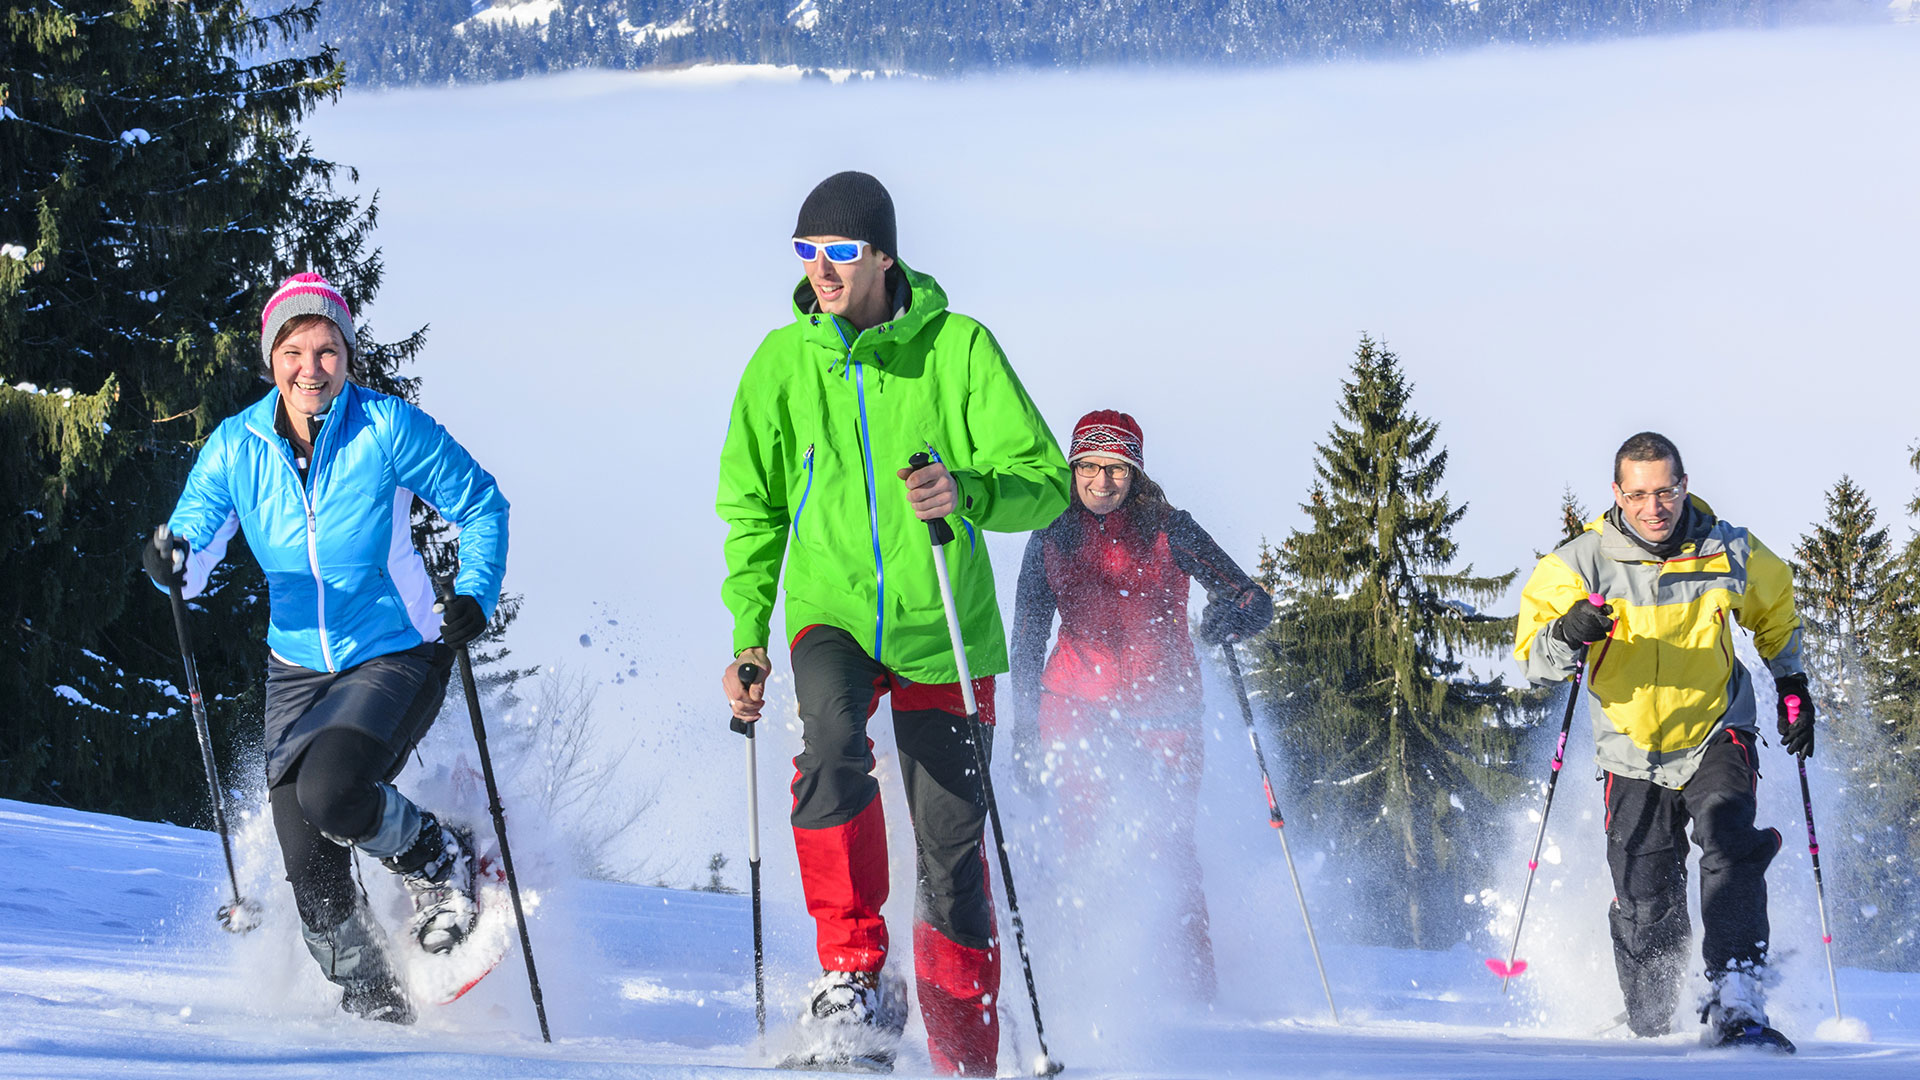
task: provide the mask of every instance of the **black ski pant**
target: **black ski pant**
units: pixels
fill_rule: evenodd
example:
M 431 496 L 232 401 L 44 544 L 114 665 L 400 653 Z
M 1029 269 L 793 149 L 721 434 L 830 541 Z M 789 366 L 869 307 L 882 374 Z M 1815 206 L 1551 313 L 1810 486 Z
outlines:
M 297 712 L 308 718 L 321 711 L 323 719 L 300 752 L 269 790 L 269 807 L 301 922 L 313 931 L 330 931 L 353 912 L 358 897 L 347 842 L 367 836 L 382 818 L 384 795 L 380 785 L 391 781 L 403 768 L 408 753 L 431 724 L 440 707 L 450 673 L 439 654 L 448 650 L 435 646 L 379 658 L 341 673 L 302 672 L 296 679 L 277 669 L 268 685 L 268 712 Z M 404 733 L 397 738 L 378 738 L 368 732 L 368 728 Z M 367 717 L 369 710 L 391 711 L 393 716 Z
M 1666 1034 L 1677 1004 L 1691 930 L 1686 898 L 1689 823 L 1701 854 L 1700 882 L 1704 961 L 1709 976 L 1737 967 L 1763 964 L 1770 934 L 1764 873 L 1784 842 L 1778 830 L 1755 827 L 1758 772 L 1752 733 L 1727 728 L 1713 737 L 1693 777 L 1679 790 L 1611 773 L 1605 774 L 1608 859 L 1615 891 L 1609 919 L 1617 971 L 1632 1031 L 1643 1036 Z
M 885 825 L 867 725 L 882 696 L 891 694 L 896 746 L 916 847 L 916 914 L 913 939 L 918 1000 L 934 1069 L 942 1074 L 994 1075 L 999 1038 L 997 1009 L 1000 963 L 983 838 L 986 807 L 959 683 L 918 684 L 897 676 L 873 658 L 845 630 L 819 624 L 802 630 L 791 649 L 798 706 L 803 725 L 803 751 L 794 761 L 792 821 L 807 908 L 816 921 L 817 949 L 823 970 L 876 971 L 884 965 L 890 941 L 881 910 L 890 890 Z M 981 722 L 992 723 L 994 679 L 973 680 Z M 990 753 L 990 734 L 982 730 L 982 750 Z

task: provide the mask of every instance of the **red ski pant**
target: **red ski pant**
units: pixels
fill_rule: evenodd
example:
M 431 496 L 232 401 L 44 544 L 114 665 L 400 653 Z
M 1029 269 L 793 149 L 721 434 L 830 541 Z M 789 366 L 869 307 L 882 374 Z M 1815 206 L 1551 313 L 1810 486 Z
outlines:
M 1145 865 L 1156 866 L 1171 900 L 1172 925 L 1155 935 L 1160 969 L 1184 983 L 1196 1000 L 1212 1001 L 1216 982 L 1208 913 L 1194 833 L 1198 797 L 1204 759 L 1204 731 L 1199 715 L 1141 720 L 1115 716 L 1113 706 L 1043 691 L 1038 719 L 1039 734 L 1056 774 L 1058 802 L 1067 851 L 1083 855 L 1096 850 L 1130 873 Z
M 982 833 L 986 813 L 959 684 L 915 684 L 902 679 L 874 660 L 842 629 L 821 625 L 805 628 L 791 646 L 795 684 L 803 730 L 803 751 L 794 761 L 792 820 L 808 911 L 816 919 L 818 959 L 827 971 L 877 971 L 885 962 L 890 938 L 880 911 L 890 892 L 885 827 L 867 724 L 883 696 L 891 692 L 896 743 L 916 843 L 917 883 L 914 948 L 917 991 L 934 1066 L 945 1074 L 992 1075 L 998 1050 L 997 996 L 1000 960 Z M 981 721 L 992 724 L 994 679 L 973 681 Z

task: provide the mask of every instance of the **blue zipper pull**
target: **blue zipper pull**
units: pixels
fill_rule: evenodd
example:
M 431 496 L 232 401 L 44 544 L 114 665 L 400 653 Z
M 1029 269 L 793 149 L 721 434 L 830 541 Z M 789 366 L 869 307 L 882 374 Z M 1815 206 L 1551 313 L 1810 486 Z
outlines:
M 791 525 L 791 530 L 797 540 L 798 532 L 798 526 L 810 493 L 813 477 L 815 444 L 810 444 L 803 454 L 803 463 L 807 477 L 802 496 L 795 510 Z

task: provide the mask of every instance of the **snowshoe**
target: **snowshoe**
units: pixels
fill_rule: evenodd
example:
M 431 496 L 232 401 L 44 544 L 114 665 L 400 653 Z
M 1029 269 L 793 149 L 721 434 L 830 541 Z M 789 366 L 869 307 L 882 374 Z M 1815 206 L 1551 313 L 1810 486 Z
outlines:
M 385 955 L 380 932 L 364 907 L 357 907 L 336 926 L 320 931 L 302 924 L 302 938 L 327 979 L 344 989 L 340 1008 L 363 1018 L 404 1025 L 412 1024 L 416 1018 L 414 1007 Z
M 880 972 L 826 972 L 813 984 L 809 1004 L 800 1017 L 798 1029 L 807 1046 L 782 1061 L 780 1067 L 790 1069 L 878 1073 L 892 1072 L 906 1019 L 907 1001 L 904 980 L 884 969 Z
M 460 826 L 444 826 L 430 813 L 423 813 L 420 832 L 412 847 L 381 862 L 400 875 L 412 901 L 413 913 L 406 924 L 409 933 L 424 951 L 437 954 L 449 952 L 463 944 L 479 915 L 474 897 L 475 873 L 472 832 Z
M 1785 1055 L 1796 1054 L 1797 1048 L 1783 1033 L 1761 1023 L 1749 1020 L 1724 1023 L 1713 1035 L 1709 1045 L 1720 1048 L 1746 1048 Z
M 407 986 L 414 1000 L 449 1005 L 470 991 L 502 961 L 515 940 L 516 924 L 502 866 L 496 854 L 477 848 L 474 898 L 477 913 L 475 922 L 459 947 L 442 953 L 412 952 L 404 961 Z
M 1701 1020 L 1709 1028 L 1703 1036 L 1704 1044 L 1711 1047 L 1750 1048 L 1781 1054 L 1794 1054 L 1798 1048 L 1782 1033 L 1768 1026 L 1764 1005 L 1765 994 L 1761 968 L 1743 967 L 1714 975 L 1712 983 L 1712 992 L 1700 1009 Z

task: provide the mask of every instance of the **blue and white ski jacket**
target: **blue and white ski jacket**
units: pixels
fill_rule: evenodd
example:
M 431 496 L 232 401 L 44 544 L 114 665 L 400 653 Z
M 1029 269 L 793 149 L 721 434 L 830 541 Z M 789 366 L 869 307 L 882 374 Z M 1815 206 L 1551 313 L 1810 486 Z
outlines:
M 201 450 L 168 524 L 173 534 L 191 545 L 184 596 L 198 596 L 238 528 L 265 572 L 271 605 L 268 644 L 281 660 L 314 670 L 333 672 L 440 638 L 440 617 L 430 610 L 436 599 L 421 556 L 412 543 L 409 508 L 416 494 L 459 528 L 460 566 L 454 590 L 477 599 L 490 618 L 497 603 L 507 553 L 509 505 L 493 479 L 443 427 L 418 408 L 400 399 L 349 383 L 336 398 L 320 430 L 304 484 L 290 443 L 275 430 L 281 395 L 277 389 L 218 426 Z

